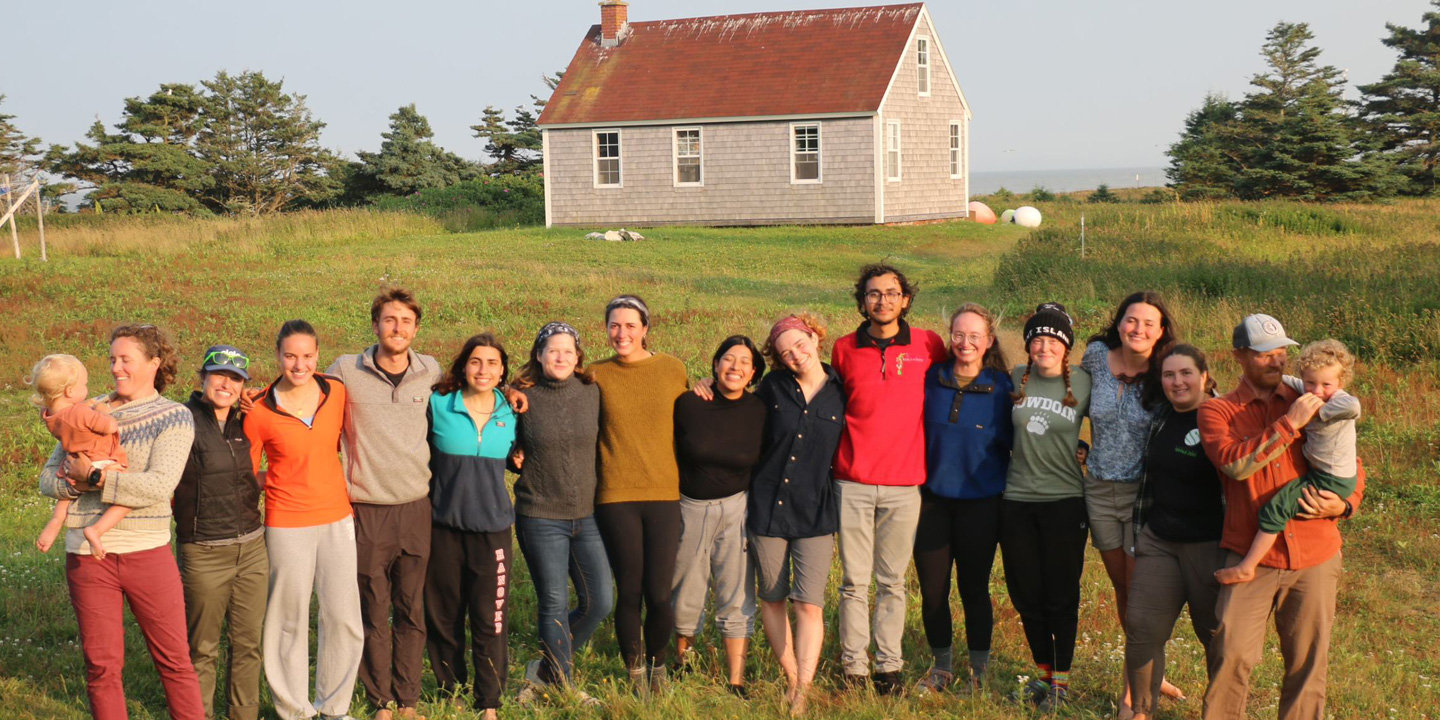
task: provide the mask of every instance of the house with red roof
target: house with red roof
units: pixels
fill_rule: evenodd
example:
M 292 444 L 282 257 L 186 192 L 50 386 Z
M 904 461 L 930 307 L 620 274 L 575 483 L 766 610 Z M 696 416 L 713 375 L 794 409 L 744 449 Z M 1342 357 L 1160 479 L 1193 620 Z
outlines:
M 966 217 L 968 202 L 970 109 L 924 3 L 841 9 L 762 13 L 629 23 L 626 0 L 602 0 L 601 23 L 590 28 L 537 122 L 543 132 L 546 226 L 845 224 L 912 222 Z

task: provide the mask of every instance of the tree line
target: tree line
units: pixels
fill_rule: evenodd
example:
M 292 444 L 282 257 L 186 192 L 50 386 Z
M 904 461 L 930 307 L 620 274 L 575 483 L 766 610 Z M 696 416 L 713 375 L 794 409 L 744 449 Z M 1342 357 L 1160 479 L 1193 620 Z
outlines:
M 1424 14 L 1422 29 L 1387 23 L 1388 35 L 1380 41 L 1398 54 L 1393 68 L 1375 83 L 1356 85 L 1361 99 L 1354 102 L 1343 97 L 1347 80 L 1342 70 L 1320 63 L 1321 50 L 1313 45 L 1313 35 L 1305 23 L 1279 23 L 1270 30 L 1260 51 L 1267 69 L 1251 79 L 1252 90 L 1237 101 L 1212 93 L 1186 119 L 1180 139 L 1169 148 L 1167 175 L 1181 199 L 1246 199 L 1287 198 L 1311 201 L 1362 201 L 1395 196 L 1440 196 L 1440 0 L 1430 0 L 1434 9 Z
M 147 97 L 125 98 L 119 121 L 109 126 L 97 118 L 80 142 L 43 148 L 41 139 L 20 132 L 14 115 L 0 113 L 0 174 L 26 177 L 43 172 L 66 181 L 48 183 L 45 194 L 52 196 L 90 189 L 81 207 L 103 212 L 176 212 L 194 214 L 266 214 L 309 208 L 367 204 L 386 196 L 402 196 L 496 175 L 539 176 L 541 136 L 535 122 L 546 101 L 532 94 L 531 107 L 517 106 L 512 117 L 492 106 L 486 107 L 478 124 L 470 127 L 475 137 L 484 139 L 487 162 L 470 161 L 437 145 L 428 119 L 411 103 L 391 114 L 378 151 L 358 151 L 356 160 L 348 160 L 322 145 L 319 135 L 326 124 L 313 116 L 304 95 L 287 91 L 283 84 L 251 70 L 235 75 L 223 71 L 197 84 L 165 83 Z M 562 74 L 542 78 L 552 90 Z

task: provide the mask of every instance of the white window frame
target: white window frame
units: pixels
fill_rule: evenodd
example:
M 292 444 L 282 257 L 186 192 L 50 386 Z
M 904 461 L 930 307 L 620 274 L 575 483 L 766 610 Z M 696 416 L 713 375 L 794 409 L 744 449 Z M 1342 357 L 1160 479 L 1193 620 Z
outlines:
M 822 184 L 824 164 L 823 157 L 823 132 L 822 123 L 818 121 L 812 122 L 793 122 L 789 124 L 789 133 L 787 139 L 790 151 L 790 181 L 791 185 L 802 184 Z M 815 128 L 817 175 L 816 179 L 797 179 L 796 174 L 796 129 L 811 127 Z
M 701 126 L 672 127 L 672 178 L 674 187 L 703 187 L 705 178 L 704 157 L 704 132 Z M 699 175 L 699 180 L 695 182 L 681 182 L 679 171 L 681 157 L 679 143 L 679 133 L 693 131 L 696 135 L 696 153 L 693 157 L 698 161 Z
M 606 189 L 623 188 L 625 172 L 623 167 L 624 149 L 623 131 L 619 128 L 610 129 L 596 129 L 592 131 L 592 186 L 597 189 Z M 619 183 L 601 183 L 600 178 L 600 135 L 615 133 L 618 152 L 616 157 L 617 171 L 619 178 Z
M 959 179 L 963 177 L 963 144 L 964 140 L 962 123 L 958 120 L 952 120 L 949 124 L 948 144 L 949 150 L 948 156 L 951 179 Z
M 901 122 L 897 120 L 886 121 L 885 143 L 886 155 L 886 176 L 887 182 L 900 182 L 903 177 L 902 161 Z M 891 160 L 892 152 L 894 157 L 893 166 Z
M 932 79 L 930 70 L 931 66 L 930 59 L 932 42 L 928 36 L 917 36 L 916 43 L 917 77 L 918 97 L 929 97 L 931 93 L 931 83 Z

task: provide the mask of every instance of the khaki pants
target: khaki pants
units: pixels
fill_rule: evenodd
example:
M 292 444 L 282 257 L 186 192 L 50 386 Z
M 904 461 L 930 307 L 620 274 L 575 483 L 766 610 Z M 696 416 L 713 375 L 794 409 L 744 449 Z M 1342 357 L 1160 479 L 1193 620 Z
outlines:
M 1223 587 L 1216 607 L 1220 624 L 1214 639 L 1214 660 L 1210 665 L 1210 683 L 1205 694 L 1203 716 L 1204 720 L 1226 720 L 1245 716 L 1251 672 L 1261 659 L 1269 616 L 1273 610 L 1284 666 L 1284 677 L 1279 704 L 1278 720 L 1320 720 L 1324 717 L 1330 636 L 1335 614 L 1337 588 L 1342 566 L 1341 553 L 1317 566 L 1293 571 L 1260 566 L 1253 581 Z M 1238 565 L 1242 556 L 1230 552 L 1226 566 Z
M 184 542 L 178 546 L 191 658 L 198 676 L 206 718 L 215 719 L 215 696 L 218 658 L 223 625 L 229 620 L 228 711 L 223 715 L 231 720 L 257 720 L 260 710 L 260 680 L 262 668 L 261 637 L 266 605 L 269 564 L 263 535 L 246 542 L 221 546 L 208 546 Z
M 1188 606 L 1194 632 L 1206 650 L 1207 660 L 1214 661 L 1213 639 L 1218 623 L 1216 608 L 1220 586 L 1213 573 L 1224 566 L 1227 551 L 1220 548 L 1218 540 L 1186 543 L 1166 541 L 1146 528 L 1139 533 L 1135 549 L 1135 571 L 1132 577 L 1126 619 L 1126 668 L 1131 688 L 1131 707 L 1137 713 L 1155 714 L 1165 669 L 1165 646 L 1183 609 Z
M 919 486 L 881 486 L 838 480 L 835 484 L 840 510 L 839 552 L 842 566 L 842 583 L 839 605 L 839 627 L 843 672 L 852 675 L 870 675 L 868 652 L 872 627 L 876 647 L 875 672 L 898 672 L 903 668 L 902 642 L 905 626 L 906 605 L 905 578 L 912 556 L 921 507 Z M 873 576 L 877 588 L 873 615 L 868 612 L 869 590 Z

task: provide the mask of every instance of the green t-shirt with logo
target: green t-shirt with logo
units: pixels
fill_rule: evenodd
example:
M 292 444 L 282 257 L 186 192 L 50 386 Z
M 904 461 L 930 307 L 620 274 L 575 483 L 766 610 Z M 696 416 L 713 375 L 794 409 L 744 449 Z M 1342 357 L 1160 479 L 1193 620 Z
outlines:
M 1073 407 L 1062 404 L 1066 394 L 1064 377 L 1045 378 L 1033 372 L 1024 386 L 1025 397 L 1012 408 L 1014 442 L 1004 495 L 1005 500 L 1041 502 L 1084 496 L 1084 483 L 1076 452 L 1082 422 L 1088 413 L 1091 396 L 1091 376 L 1081 368 L 1072 366 L 1070 376 L 1071 389 L 1077 402 Z M 1011 372 L 1014 385 L 1019 391 L 1026 366 L 1020 365 Z

